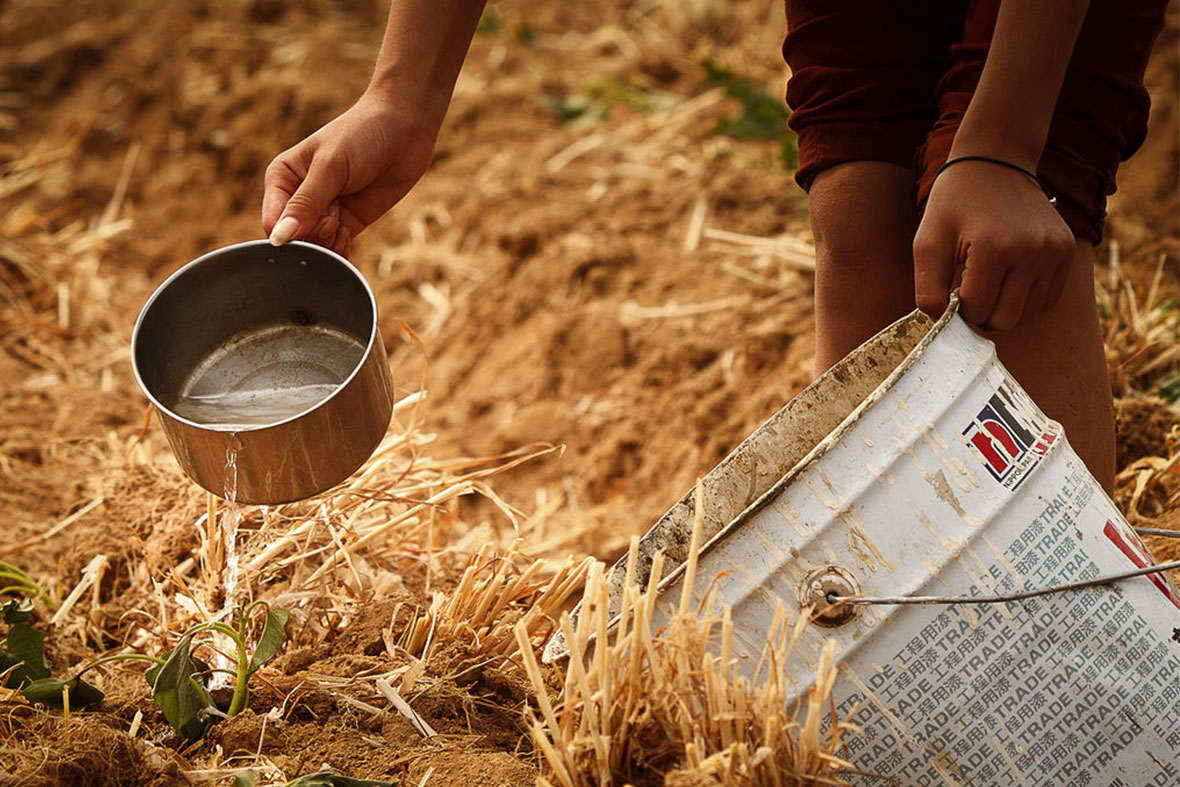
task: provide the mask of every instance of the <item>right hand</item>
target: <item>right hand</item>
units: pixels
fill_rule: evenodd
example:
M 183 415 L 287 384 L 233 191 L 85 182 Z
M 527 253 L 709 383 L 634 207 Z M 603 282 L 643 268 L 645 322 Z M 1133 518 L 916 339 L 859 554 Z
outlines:
M 946 308 L 950 291 L 959 280 L 960 312 L 967 322 L 1001 332 L 1034 321 L 1058 302 L 1068 276 L 1076 244 L 1072 231 L 1038 186 L 1025 175 L 988 162 L 965 161 L 946 170 L 935 181 L 913 244 L 917 306 L 936 319 Z
M 262 211 L 263 229 L 276 245 L 298 238 L 330 248 L 347 258 L 353 238 L 405 196 L 425 172 L 432 161 L 434 144 L 441 118 L 428 120 L 412 104 L 400 102 L 368 91 L 351 108 L 296 145 L 277 156 L 266 169 Z

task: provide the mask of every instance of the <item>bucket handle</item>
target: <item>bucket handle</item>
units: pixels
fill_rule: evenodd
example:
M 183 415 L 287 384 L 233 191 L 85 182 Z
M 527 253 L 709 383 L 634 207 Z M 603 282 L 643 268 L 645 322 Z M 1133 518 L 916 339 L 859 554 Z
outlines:
M 1041 588 L 996 595 L 963 596 L 845 596 L 830 591 L 825 599 L 833 606 L 840 604 L 857 605 L 915 605 L 948 604 L 1001 603 L 1021 600 L 1051 594 L 1112 584 L 1123 580 L 1166 571 L 1180 569 L 1179 560 L 1120 573 L 1103 576 L 1087 580 L 1059 584 Z

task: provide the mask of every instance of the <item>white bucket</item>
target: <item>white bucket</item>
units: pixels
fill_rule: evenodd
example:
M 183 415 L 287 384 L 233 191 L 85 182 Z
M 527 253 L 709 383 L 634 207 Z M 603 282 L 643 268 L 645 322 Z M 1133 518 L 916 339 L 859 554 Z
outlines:
M 1065 440 L 1060 425 L 1044 416 L 998 362 L 993 347 L 953 313 L 953 307 L 936 324 L 914 313 L 875 337 L 784 407 L 705 479 L 706 536 L 693 589 L 697 603 L 709 589 L 732 610 L 739 657 L 750 673 L 780 603 L 794 616 L 829 590 L 872 596 L 977 596 L 1029 589 L 1124 572 L 1151 563 L 1144 546 Z M 864 734 L 847 736 L 846 756 L 859 770 L 890 777 L 899 785 L 1180 785 L 1180 596 L 1164 574 L 1152 574 L 1110 585 L 1003 603 L 926 606 L 876 605 L 832 610 L 826 625 L 809 625 L 786 670 L 806 693 L 821 646 L 830 637 L 838 643 L 837 717 L 859 724 Z M 670 617 L 678 605 L 692 511 L 687 496 L 645 535 L 641 558 L 663 548 L 676 566 L 661 581 L 660 608 Z M 881 778 L 854 777 L 854 783 L 881 784 Z M 557 640 L 546 655 L 562 652 Z

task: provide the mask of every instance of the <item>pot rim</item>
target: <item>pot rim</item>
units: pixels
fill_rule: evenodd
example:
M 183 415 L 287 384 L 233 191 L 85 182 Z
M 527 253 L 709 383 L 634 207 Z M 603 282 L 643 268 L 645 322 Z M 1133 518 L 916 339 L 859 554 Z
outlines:
M 157 410 L 171 419 L 198 430 L 217 433 L 238 434 L 258 432 L 291 423 L 326 405 L 358 375 L 372 354 L 374 343 L 379 340 L 377 303 L 374 292 L 366 279 L 350 261 L 330 249 L 301 240 L 294 240 L 284 245 L 306 248 L 328 256 L 345 267 L 360 283 L 368 297 L 372 316 L 372 323 L 369 336 L 359 360 L 346 378 L 336 385 L 332 392 L 311 406 L 297 413 L 272 423 L 244 427 L 233 425 L 221 426 L 196 422 L 179 415 L 157 399 L 146 384 L 141 374 L 137 357 L 137 347 L 143 321 L 158 297 L 179 277 L 213 257 L 238 249 L 261 246 L 272 246 L 267 238 L 236 243 L 208 251 L 177 269 L 155 288 L 138 315 L 133 330 L 130 347 L 131 363 L 134 376 L 141 390 Z

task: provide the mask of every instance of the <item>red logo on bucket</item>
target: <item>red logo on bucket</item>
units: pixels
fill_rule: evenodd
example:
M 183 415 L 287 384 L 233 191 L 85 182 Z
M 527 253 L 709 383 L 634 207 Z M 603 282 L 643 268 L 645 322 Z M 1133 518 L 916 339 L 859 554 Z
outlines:
M 1034 429 L 1015 414 L 1020 411 L 1013 391 L 1002 385 L 963 432 L 968 443 L 981 459 L 989 473 L 1008 489 L 1013 490 L 1022 482 L 1031 468 L 1042 458 L 1059 436 L 1055 425 L 1050 421 L 1044 429 Z M 1031 415 L 1035 410 L 1024 414 Z
M 1140 568 L 1147 568 L 1155 563 L 1136 534 L 1120 524 L 1107 520 L 1103 531 L 1106 536 L 1134 565 Z M 1146 575 L 1151 582 L 1180 610 L 1180 600 L 1171 584 L 1159 573 Z

